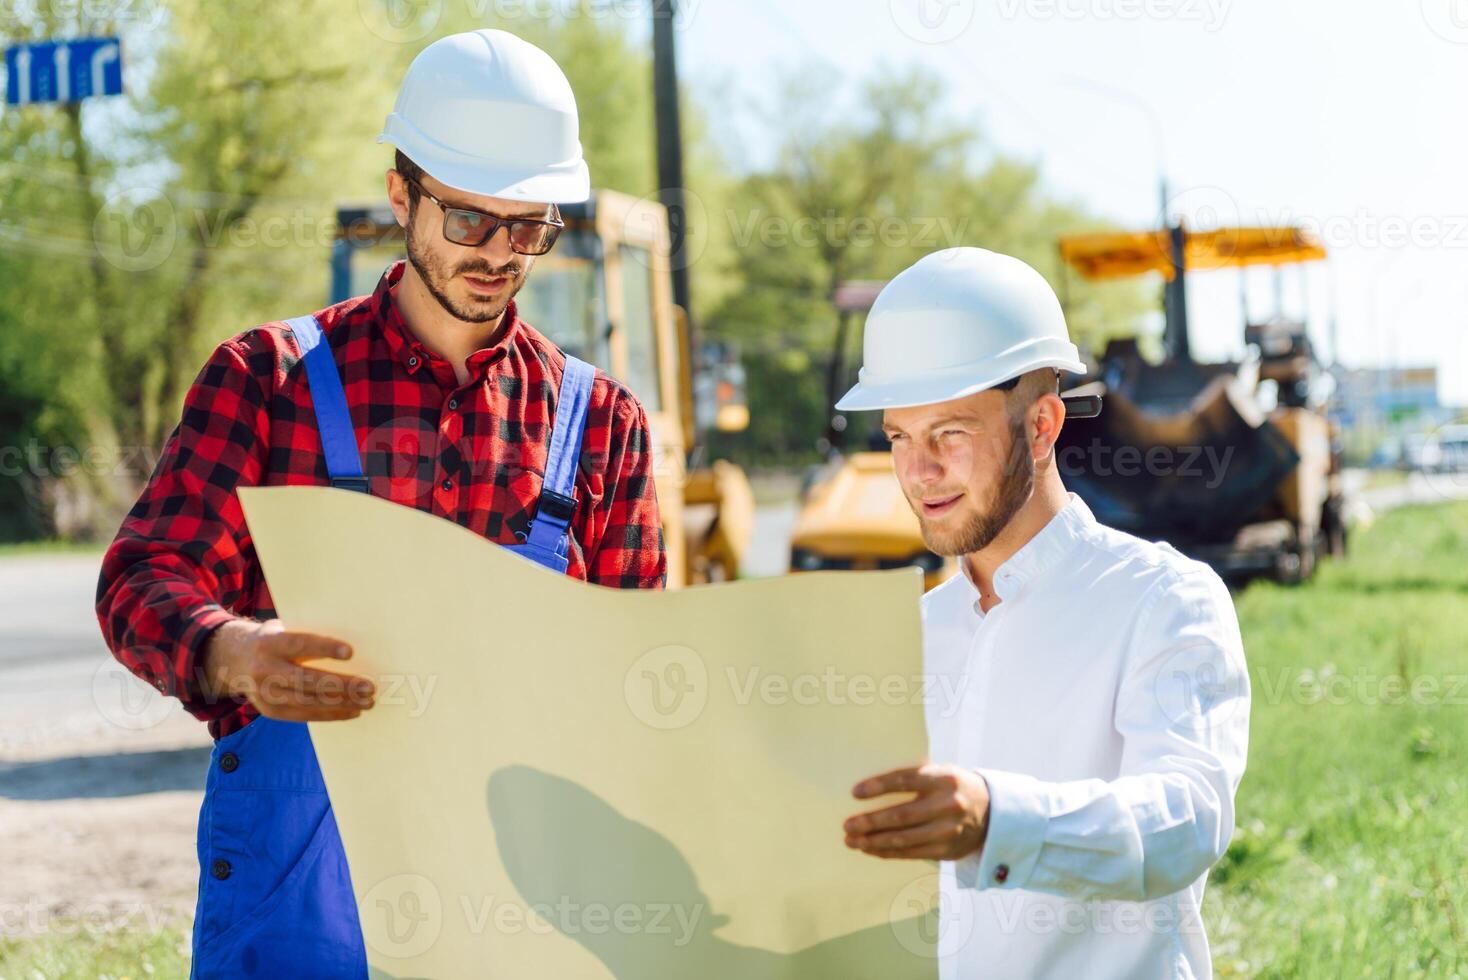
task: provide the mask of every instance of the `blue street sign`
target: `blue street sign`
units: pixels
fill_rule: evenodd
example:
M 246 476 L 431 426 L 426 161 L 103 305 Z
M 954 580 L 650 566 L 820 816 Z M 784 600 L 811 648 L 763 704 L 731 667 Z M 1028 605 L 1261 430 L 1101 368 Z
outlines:
M 12 105 L 39 103 L 75 102 L 87 97 L 122 94 L 121 45 L 118 37 L 107 37 L 19 44 L 6 48 L 5 59 L 7 72 L 6 103 Z

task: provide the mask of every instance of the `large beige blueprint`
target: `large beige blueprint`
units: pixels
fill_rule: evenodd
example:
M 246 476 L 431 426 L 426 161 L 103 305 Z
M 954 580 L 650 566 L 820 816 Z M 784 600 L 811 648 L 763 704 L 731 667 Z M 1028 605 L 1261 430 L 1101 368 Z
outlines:
M 545 570 L 450 522 L 388 501 L 336 489 L 241 488 L 240 497 L 278 612 L 289 626 L 341 637 L 356 648 L 348 668 L 377 680 L 378 705 L 353 721 L 310 725 L 349 862 L 374 977 L 606 978 L 935 978 L 936 874 L 926 862 L 884 862 L 846 849 L 840 822 L 864 806 L 848 794 L 859 778 L 924 758 L 918 570 L 816 574 L 661 592 L 602 589 Z

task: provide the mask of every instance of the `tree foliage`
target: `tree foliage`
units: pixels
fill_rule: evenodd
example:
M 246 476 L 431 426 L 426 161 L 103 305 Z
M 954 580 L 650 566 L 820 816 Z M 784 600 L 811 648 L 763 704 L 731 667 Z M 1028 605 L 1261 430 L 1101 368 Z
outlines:
M 29 106 L 0 115 L 0 540 L 51 534 L 106 535 L 135 494 L 175 419 L 183 393 L 212 345 L 251 326 L 320 308 L 325 299 L 335 210 L 340 203 L 381 201 L 392 148 L 374 143 L 407 65 L 435 37 L 485 26 L 507 28 L 546 48 L 565 69 L 579 98 L 584 146 L 596 186 L 640 196 L 657 195 L 650 54 L 645 29 L 588 2 L 548 18 L 528 4 L 522 17 L 495 20 L 496 5 L 404 5 L 391 0 L 301 0 L 285 6 L 260 0 L 176 0 L 172 3 L 19 5 L 0 24 L 0 41 L 121 34 L 127 96 L 68 106 Z M 776 157 L 758 172 L 732 173 L 714 141 L 729 120 L 714 122 L 702 99 L 684 92 L 687 182 L 690 191 L 695 321 L 712 336 L 744 345 L 751 383 L 752 429 L 721 447 L 747 459 L 782 458 L 808 450 L 827 417 L 824 374 L 835 325 L 829 292 L 842 279 L 888 277 L 934 247 L 973 243 L 1017 252 L 1054 278 L 1054 233 L 1089 221 L 1083 213 L 1043 199 L 1034 167 L 995 156 L 976 131 L 943 116 L 935 80 L 921 74 L 875 76 L 850 93 L 855 110 L 837 111 L 833 79 L 809 73 L 792 79 L 760 124 L 772 126 Z M 1134 296 L 1108 301 L 1080 289 L 1075 324 L 1083 333 L 1139 308 Z M 149 15 L 113 21 L 97 15 L 110 9 Z

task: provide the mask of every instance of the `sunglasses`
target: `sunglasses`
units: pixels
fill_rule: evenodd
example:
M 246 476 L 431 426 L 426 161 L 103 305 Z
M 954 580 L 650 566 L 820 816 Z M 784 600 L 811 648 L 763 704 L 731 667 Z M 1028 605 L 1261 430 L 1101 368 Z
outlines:
M 551 249 L 565 224 L 559 219 L 505 218 L 480 211 L 447 205 L 431 193 L 416 180 L 405 176 L 405 180 L 417 187 L 420 193 L 442 210 L 444 217 L 442 232 L 445 239 L 452 243 L 469 247 L 478 247 L 491 239 L 502 226 L 508 228 L 509 244 L 515 253 L 527 255 L 543 255 Z

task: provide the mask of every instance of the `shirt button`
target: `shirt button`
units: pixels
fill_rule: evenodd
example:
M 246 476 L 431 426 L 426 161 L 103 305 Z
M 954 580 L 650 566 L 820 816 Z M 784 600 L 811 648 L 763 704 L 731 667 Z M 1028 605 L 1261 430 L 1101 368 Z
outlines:
M 238 768 L 239 762 L 238 757 L 233 753 L 227 752 L 220 757 L 219 764 L 220 769 L 227 773 L 232 773 Z
M 453 490 L 453 483 L 451 479 L 444 479 L 441 484 L 441 489 L 446 492 Z
M 996 867 L 994 874 L 995 881 L 1002 884 L 1007 880 L 1009 873 L 1009 868 L 1007 864 L 1001 864 Z
M 457 398 L 451 398 L 448 402 L 448 407 L 451 411 L 457 409 L 459 403 Z
M 410 368 L 416 367 L 419 359 L 415 356 L 409 356 L 407 363 Z
M 222 859 L 218 859 L 213 862 L 211 869 L 212 876 L 218 880 L 225 880 L 230 876 L 232 869 L 230 863 L 226 860 Z

